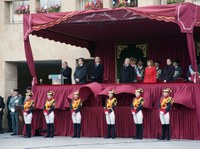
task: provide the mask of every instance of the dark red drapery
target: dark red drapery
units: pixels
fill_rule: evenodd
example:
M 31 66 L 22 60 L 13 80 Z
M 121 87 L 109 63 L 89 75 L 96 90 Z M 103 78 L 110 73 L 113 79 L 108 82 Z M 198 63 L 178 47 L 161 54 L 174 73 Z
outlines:
M 198 84 L 184 83 L 169 84 L 129 84 L 134 88 L 142 88 L 144 91 L 144 95 L 145 103 L 143 112 L 144 116 L 144 137 L 151 138 L 155 138 L 160 136 L 161 132 L 159 117 L 158 104 L 163 88 L 169 87 L 173 90 L 172 95 L 174 99 L 174 104 L 172 109 L 170 113 L 171 118 L 172 132 L 172 138 L 181 139 L 200 139 L 200 130 L 199 126 L 200 118 L 200 109 L 198 108 L 200 105 L 200 101 L 198 100 L 198 96 L 200 93 L 200 87 Z M 68 135 L 66 136 L 72 135 L 73 129 L 70 112 L 69 111 L 68 100 L 66 100 L 67 96 L 76 90 L 81 88 L 83 86 L 77 85 L 73 85 L 69 86 L 33 86 L 34 97 L 36 104 L 36 109 L 33 115 L 33 134 L 37 131 L 45 130 L 46 126 L 42 110 L 46 96 L 46 92 L 49 90 L 54 90 L 55 92 L 56 107 L 55 114 L 55 127 L 56 135 Z M 104 98 L 102 100 L 95 98 L 92 94 L 87 100 L 83 102 L 83 108 L 81 109 L 82 119 L 82 136 L 91 137 L 106 136 L 106 124 L 104 112 L 102 105 Z M 135 130 L 132 116 L 130 110 L 130 106 L 133 96 L 129 94 L 122 94 L 117 89 L 119 87 L 125 85 L 117 84 L 102 84 L 103 89 L 111 87 L 115 87 L 120 94 L 117 95 L 118 103 L 116 110 L 116 128 L 118 137 L 129 137 L 133 136 Z M 39 133 L 43 134 L 42 132 Z
M 166 64 L 166 60 L 167 58 L 171 58 L 174 61 L 178 61 L 181 63 L 179 64 L 182 69 L 183 73 L 183 77 L 187 77 L 186 76 L 189 66 L 191 63 L 187 46 L 187 42 L 186 38 L 184 39 L 176 39 L 170 40 L 172 39 L 160 41 L 151 41 L 149 44 L 148 50 L 147 53 L 147 59 L 151 59 L 156 61 L 156 60 L 161 62 L 161 68 L 164 68 Z
M 106 43 L 102 42 L 104 43 L 97 43 L 95 47 L 96 47 L 95 50 L 95 55 L 100 57 L 102 62 L 103 65 L 104 63 L 104 82 L 106 83 L 115 82 L 116 78 L 115 80 L 115 43 Z

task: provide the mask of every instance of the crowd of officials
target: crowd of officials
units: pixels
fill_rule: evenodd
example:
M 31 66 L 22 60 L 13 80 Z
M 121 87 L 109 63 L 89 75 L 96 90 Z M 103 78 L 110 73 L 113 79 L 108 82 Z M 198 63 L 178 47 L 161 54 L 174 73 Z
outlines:
M 158 61 L 153 62 L 153 60 L 147 60 L 146 68 L 142 60 L 138 60 L 135 58 L 125 58 L 124 63 L 121 67 L 119 78 L 119 83 L 134 83 L 138 82 L 149 83 L 156 83 L 157 81 L 162 82 L 173 82 L 179 80 L 177 79 L 185 80 L 183 77 L 182 69 L 179 65 L 179 61 L 172 61 L 172 59 L 166 59 L 166 64 L 162 64 L 163 68 L 160 67 L 160 62 Z M 76 84 L 84 84 L 88 82 L 88 81 L 93 82 L 103 83 L 104 66 L 101 62 L 100 57 L 95 57 L 94 63 L 91 70 L 89 72 L 88 69 L 87 65 L 85 62 L 84 58 L 79 58 L 78 61 L 78 65 L 75 70 L 74 75 L 74 80 Z M 61 74 L 63 75 L 65 84 L 72 84 L 72 70 L 68 65 L 68 64 L 65 60 L 62 65 Z M 191 80 L 191 76 L 194 72 L 191 65 L 188 68 L 187 76 L 186 80 L 190 81 Z M 200 65 L 198 65 L 199 69 L 199 73 L 200 71 Z

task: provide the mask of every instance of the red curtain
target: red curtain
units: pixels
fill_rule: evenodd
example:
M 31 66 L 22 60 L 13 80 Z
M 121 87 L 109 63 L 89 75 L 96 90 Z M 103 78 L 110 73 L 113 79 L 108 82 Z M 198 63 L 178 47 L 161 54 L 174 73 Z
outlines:
M 101 59 L 102 63 L 104 66 L 104 81 L 102 82 L 109 83 L 114 83 L 115 81 L 115 74 L 116 76 L 115 69 L 116 66 L 115 61 L 115 43 L 107 43 L 104 42 L 100 43 L 96 43 L 95 50 L 95 56 L 99 56 Z
M 24 15 L 23 18 L 24 22 L 25 22 L 27 23 L 23 23 L 24 39 L 24 47 L 26 59 L 28 64 L 29 70 L 31 74 L 33 79 L 32 81 L 32 85 L 38 84 L 37 83 L 37 77 L 36 73 L 34 60 L 31 47 L 29 39 L 29 32 L 31 28 L 31 23 L 30 25 L 31 21 L 30 23 L 31 19 L 31 15 Z
M 194 40 L 193 34 L 192 33 L 188 33 L 186 34 L 187 36 L 187 41 L 189 54 L 191 63 L 193 68 L 195 72 L 198 72 L 198 69 L 196 57 L 196 50 Z M 198 75 L 197 76 L 198 78 Z
M 162 89 L 168 87 L 172 89 L 172 96 L 174 100 L 174 104 L 172 109 L 170 113 L 171 118 L 172 132 L 172 138 L 181 139 L 200 139 L 200 130 L 199 126 L 200 118 L 200 100 L 197 98 L 200 93 L 200 85 L 191 83 L 167 83 L 165 84 L 129 84 L 136 88 L 142 88 L 144 91 L 143 98 L 144 96 L 145 101 L 143 113 L 144 113 L 144 137 L 151 138 L 155 138 L 160 136 L 161 132 L 161 127 L 159 119 L 159 113 L 158 104 L 162 93 Z M 35 101 L 36 109 L 33 114 L 33 125 L 32 129 L 33 134 L 38 131 L 44 135 L 46 127 L 44 116 L 42 111 L 46 97 L 46 93 L 49 89 L 55 91 L 56 108 L 55 111 L 55 119 L 56 135 L 68 136 L 72 135 L 73 131 L 73 125 L 71 119 L 67 97 L 74 91 L 81 88 L 81 85 L 64 85 L 62 86 L 34 86 L 33 89 L 34 96 L 33 97 Z M 101 137 L 106 135 L 106 124 L 104 112 L 103 108 L 103 104 L 106 98 L 104 97 L 100 98 L 96 98 L 91 94 L 86 101 L 83 102 L 83 106 L 81 110 L 82 118 L 82 136 L 89 137 Z M 122 94 L 117 95 L 118 103 L 116 109 L 116 128 L 118 137 L 132 137 L 135 133 L 135 127 L 132 116 L 130 110 L 130 105 L 133 97 L 134 96 L 130 94 L 126 94 L 122 93 Z M 105 89 L 110 86 L 115 86 L 115 84 L 102 84 L 102 88 Z M 116 87 L 121 85 L 119 83 Z
M 33 80 L 32 81 L 32 85 L 34 85 L 38 83 L 37 78 L 35 67 L 35 65 L 33 57 L 31 48 L 29 38 L 28 36 L 27 38 L 24 42 L 25 53 L 27 61 L 27 65 L 28 63 L 29 70 L 32 76 Z
M 163 69 L 166 65 L 166 60 L 167 58 L 171 58 L 174 61 L 178 60 L 180 63 L 179 65 L 181 66 L 183 73 L 183 77 L 185 77 L 188 70 L 190 64 L 189 53 L 188 51 L 186 38 L 184 39 L 165 40 L 159 41 L 152 41 L 149 43 L 149 47 L 147 53 L 147 59 L 151 59 L 155 61 L 159 61 L 161 62 L 161 66 Z

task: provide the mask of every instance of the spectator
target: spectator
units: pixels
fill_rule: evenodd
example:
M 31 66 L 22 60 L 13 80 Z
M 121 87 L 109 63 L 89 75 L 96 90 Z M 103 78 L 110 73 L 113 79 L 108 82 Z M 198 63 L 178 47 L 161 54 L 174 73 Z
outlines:
M 121 83 L 129 83 L 133 82 L 133 74 L 134 70 L 133 69 L 130 65 L 130 59 L 128 58 L 127 57 L 124 61 L 124 63 L 121 69 L 120 82 Z
M 11 111 L 9 109 L 10 100 L 13 95 L 13 91 L 14 92 L 12 88 L 11 90 L 11 94 L 12 95 L 8 96 L 7 101 L 6 105 L 7 103 L 7 114 L 8 128 L 8 132 L 12 132 L 13 130 L 12 129 L 12 125 L 11 114 L 10 116 Z
M 20 97 L 17 89 L 15 89 L 14 91 L 13 89 L 13 94 L 11 98 L 9 103 L 9 107 L 8 107 L 11 112 L 10 115 L 11 113 L 11 117 L 12 123 L 13 133 L 10 135 L 17 135 L 18 133 L 18 115 L 17 111 L 16 106 L 21 106 L 23 102 L 22 103 L 22 98 Z
M 144 72 L 143 61 L 141 60 L 138 61 L 137 69 L 136 74 L 137 72 L 137 80 L 143 80 L 144 76 Z
M 154 64 L 156 68 L 156 72 L 157 74 L 156 78 L 159 79 L 161 79 L 162 69 L 160 67 L 160 62 L 156 61 Z
M 176 60 L 175 62 L 174 60 L 173 65 L 175 69 L 173 77 L 174 82 L 176 80 L 178 79 L 176 78 L 180 78 L 182 74 L 182 68 L 180 67 L 178 62 Z
M 152 60 L 148 60 L 147 63 L 147 67 L 145 68 L 144 83 L 156 83 L 156 69 L 153 65 L 153 61 Z
M 163 69 L 162 76 L 163 83 L 164 81 L 165 83 L 168 82 L 172 82 L 173 81 L 173 77 L 175 69 L 172 64 L 172 60 L 171 59 L 167 59 L 166 63 L 167 61 L 167 66 Z
M 2 122 L 4 112 L 3 111 L 5 107 L 5 105 L 3 97 L 0 96 L 0 133 L 3 133 Z
M 137 72 L 136 74 L 137 68 L 137 59 L 136 58 L 132 58 L 131 56 L 130 61 L 130 66 L 132 66 L 133 70 L 133 82 L 137 82 Z
M 85 62 L 84 58 L 79 58 L 78 61 L 78 66 L 76 68 L 74 75 L 74 77 L 76 84 L 83 84 L 87 83 L 87 66 L 83 63 Z
M 104 66 L 99 62 L 101 62 L 100 57 L 96 56 L 98 57 L 95 57 L 95 61 L 94 65 L 92 69 L 92 75 L 91 73 L 92 82 L 96 82 L 101 83 L 103 82 L 103 80 Z
M 64 61 L 62 64 L 61 74 L 63 75 L 64 83 L 65 84 L 72 84 L 71 76 L 72 70 L 68 65 L 67 61 Z

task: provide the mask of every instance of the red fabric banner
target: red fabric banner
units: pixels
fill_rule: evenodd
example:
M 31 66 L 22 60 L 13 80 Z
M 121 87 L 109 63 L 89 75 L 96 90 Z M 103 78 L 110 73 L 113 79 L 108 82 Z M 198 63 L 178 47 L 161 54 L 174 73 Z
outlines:
M 135 126 L 133 122 L 133 118 L 131 114 L 130 107 L 134 95 L 130 93 L 130 88 L 133 88 L 133 92 L 134 94 L 134 89 L 141 88 L 145 91 L 143 95 L 145 101 L 143 113 L 144 115 L 144 137 L 151 138 L 155 138 L 160 136 L 161 132 L 161 127 L 159 119 L 159 112 L 158 105 L 160 98 L 162 94 L 162 89 L 166 88 L 170 88 L 172 91 L 172 96 L 174 100 L 174 104 L 172 109 L 170 113 L 171 118 L 172 132 L 172 138 L 181 139 L 200 139 L 200 130 L 199 126 L 200 118 L 200 100 L 197 98 L 200 93 L 200 85 L 196 84 L 188 83 L 168 83 L 164 84 L 101 84 L 102 91 L 98 94 L 105 95 L 107 94 L 101 92 L 106 92 L 111 88 L 119 89 L 117 91 L 119 94 L 115 97 L 119 100 L 116 109 L 116 121 L 117 137 L 129 137 L 133 136 L 135 130 Z M 46 126 L 42 109 L 43 109 L 47 91 L 52 90 L 55 92 L 56 107 L 55 112 L 55 125 L 56 135 L 68 136 L 72 135 L 73 126 L 69 109 L 69 102 L 67 98 L 71 93 L 84 87 L 84 85 L 66 85 L 60 86 L 55 85 L 51 86 L 33 86 L 33 91 L 36 108 L 33 115 L 33 134 L 39 131 L 40 134 L 44 134 L 43 130 L 45 130 Z M 100 99 L 95 98 L 94 93 L 96 92 L 91 90 L 91 93 L 88 97 L 83 103 L 83 108 L 81 109 L 82 119 L 82 136 L 89 137 L 102 137 L 106 135 L 106 124 L 103 106 L 105 102 L 106 96 L 100 96 Z M 121 87 L 125 87 L 127 85 L 129 89 L 126 91 Z M 120 89 L 120 87 L 123 91 L 123 94 Z M 90 84 L 86 85 L 90 87 Z M 100 85 L 99 83 L 97 87 Z

